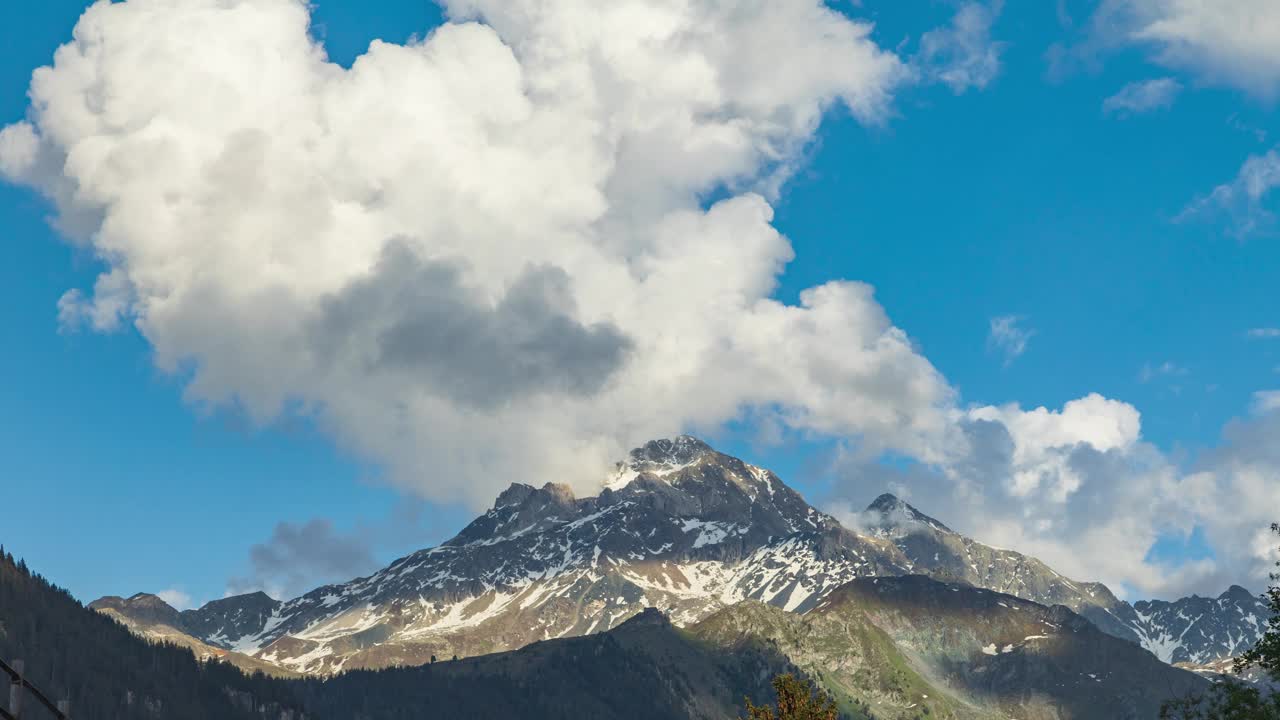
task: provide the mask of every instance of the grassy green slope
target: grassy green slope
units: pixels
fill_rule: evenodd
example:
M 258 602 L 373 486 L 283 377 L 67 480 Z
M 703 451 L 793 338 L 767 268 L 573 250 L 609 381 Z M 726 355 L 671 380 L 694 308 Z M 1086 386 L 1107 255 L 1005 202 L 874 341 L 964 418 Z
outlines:
M 921 717 L 961 720 L 984 720 L 1003 716 L 976 708 L 940 689 L 919 673 L 886 633 L 874 625 L 863 612 L 812 613 L 801 617 L 758 602 L 744 602 L 723 610 L 690 628 L 688 632 L 719 652 L 734 652 L 746 647 L 767 647 L 787 657 L 794 665 L 832 694 L 845 717 L 905 720 Z

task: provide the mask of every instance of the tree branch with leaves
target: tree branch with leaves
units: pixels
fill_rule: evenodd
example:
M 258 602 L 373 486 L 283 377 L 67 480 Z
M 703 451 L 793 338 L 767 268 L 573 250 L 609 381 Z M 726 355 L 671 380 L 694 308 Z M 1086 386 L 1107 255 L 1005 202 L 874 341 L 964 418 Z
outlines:
M 1215 686 L 1211 692 L 1203 696 L 1170 701 L 1162 707 L 1161 718 L 1165 720 L 1280 720 L 1280 692 L 1268 693 L 1233 678 L 1226 678 Z M 1280 584 L 1272 584 L 1264 594 L 1272 614 L 1268 620 L 1263 635 L 1251 649 L 1236 659 L 1233 668 L 1234 674 L 1239 675 L 1255 667 L 1264 671 L 1273 681 L 1280 683 Z M 1272 582 L 1280 583 L 1280 573 L 1270 575 Z M 1273 524 L 1270 529 L 1280 535 L 1280 524 Z
M 789 673 L 775 677 L 772 682 L 777 698 L 776 708 L 768 706 L 755 706 L 748 697 L 746 700 L 747 720 L 838 720 L 838 710 L 833 699 L 815 687 L 812 681 L 798 679 Z

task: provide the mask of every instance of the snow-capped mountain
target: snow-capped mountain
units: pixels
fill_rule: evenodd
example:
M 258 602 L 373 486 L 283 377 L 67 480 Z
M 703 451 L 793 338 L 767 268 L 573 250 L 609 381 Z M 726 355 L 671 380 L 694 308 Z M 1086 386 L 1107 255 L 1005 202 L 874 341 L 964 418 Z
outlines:
M 535 641 L 609 630 L 647 607 L 658 607 L 680 625 L 696 622 L 729 605 L 751 598 L 800 614 L 811 609 L 836 588 L 859 577 L 924 574 L 1011 594 L 1043 604 L 1069 606 L 1111 634 L 1152 647 L 1169 613 L 1139 613 L 1100 584 L 1068 580 L 1034 558 L 982 545 L 953 531 L 891 495 L 880 496 L 868 509 L 869 526 L 857 534 L 815 509 L 773 473 L 718 452 L 696 438 L 683 436 L 639 447 L 606 478 L 596 496 L 576 498 L 566 485 L 512 485 L 498 497 L 493 507 L 444 544 L 404 557 L 369 577 L 320 588 L 283 604 L 259 593 L 220 600 L 181 614 L 183 629 L 200 641 L 296 672 L 327 673 L 349 668 L 423 664 L 435 657 L 468 656 L 514 649 Z
M 692 622 L 741 599 L 759 599 L 796 612 L 809 608 L 828 591 L 856 577 L 907 573 L 907 561 L 889 540 L 855 534 L 810 506 L 772 473 L 717 452 L 692 436 L 648 442 L 617 467 L 595 497 L 575 498 L 567 486 L 514 484 L 498 497 L 495 505 L 443 545 L 409 555 L 370 577 L 322 588 L 272 608 L 251 624 L 208 622 L 204 640 L 296 671 L 316 672 L 428 662 L 432 656 L 473 655 L 516 648 L 537 640 L 608 630 L 646 607 L 658 607 L 680 623 Z M 233 598 L 219 602 L 243 618 L 244 610 Z
M 1264 601 L 1243 587 L 1233 586 L 1216 598 L 1190 596 L 1171 602 L 1155 600 L 1134 602 L 1133 608 L 1137 619 L 1134 628 L 1140 637 L 1141 644 L 1167 663 L 1211 664 L 1218 660 L 1239 655 L 1253 646 L 1264 631 L 1271 612 Z

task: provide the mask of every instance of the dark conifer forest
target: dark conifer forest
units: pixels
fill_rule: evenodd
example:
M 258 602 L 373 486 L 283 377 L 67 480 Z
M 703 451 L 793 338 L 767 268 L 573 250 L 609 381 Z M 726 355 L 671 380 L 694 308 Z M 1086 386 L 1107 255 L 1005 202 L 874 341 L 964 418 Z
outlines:
M 298 717 L 299 703 L 294 699 L 292 687 L 264 675 L 247 676 L 235 668 L 220 662 L 199 663 L 189 650 L 170 645 L 153 644 L 135 636 L 114 620 L 85 608 L 68 593 L 27 568 L 26 564 L 0 549 L 0 658 L 25 660 L 25 677 L 52 700 L 71 700 L 72 718 L 91 720 L 154 720 L 158 718 L 190 720 L 236 720 L 267 717 L 282 718 Z M 23 720 L 42 720 L 53 715 L 29 699 L 24 705 Z

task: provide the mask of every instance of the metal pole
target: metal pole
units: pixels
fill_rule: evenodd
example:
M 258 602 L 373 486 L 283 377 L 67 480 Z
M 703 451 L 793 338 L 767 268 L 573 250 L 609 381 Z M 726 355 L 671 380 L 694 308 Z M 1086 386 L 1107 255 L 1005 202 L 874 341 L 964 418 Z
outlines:
M 9 713 L 15 718 L 21 718 L 23 690 L 22 675 L 25 669 L 25 662 L 21 659 L 16 659 L 12 661 L 11 666 L 17 677 L 13 678 L 10 688 Z

